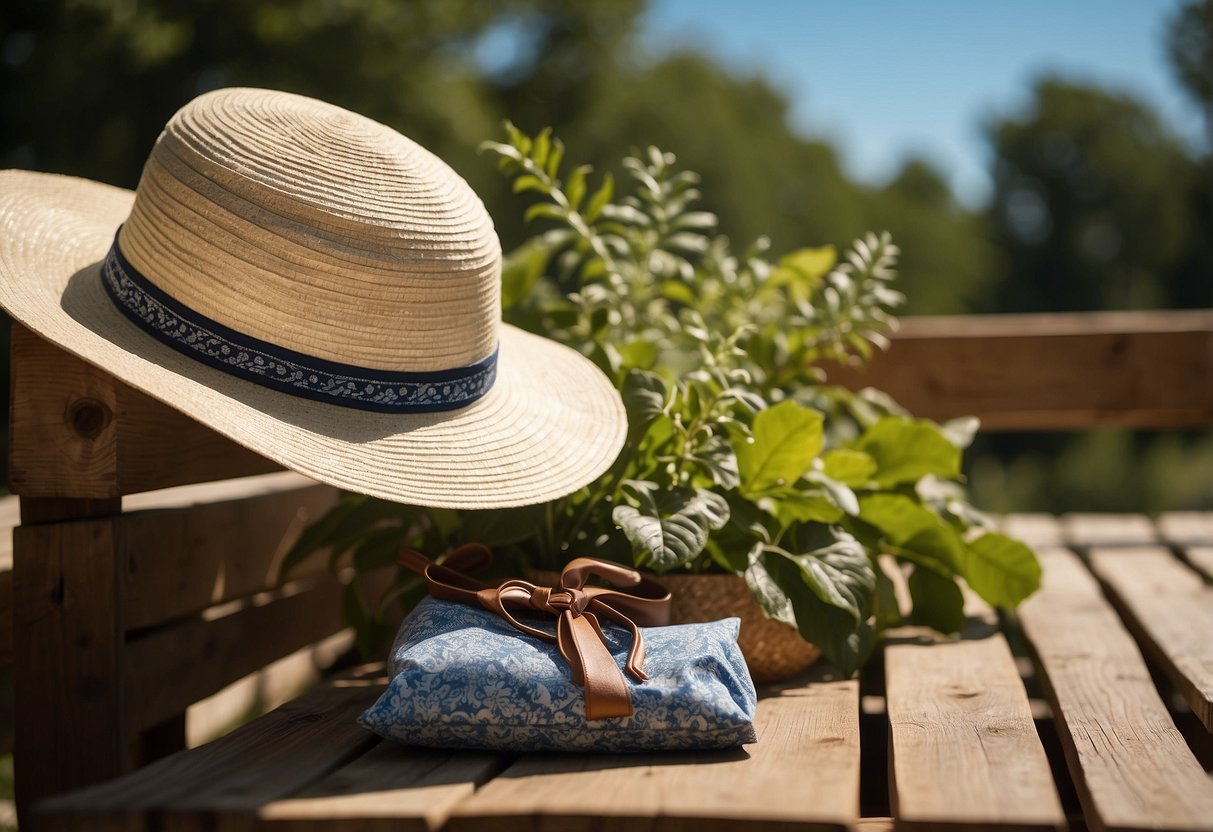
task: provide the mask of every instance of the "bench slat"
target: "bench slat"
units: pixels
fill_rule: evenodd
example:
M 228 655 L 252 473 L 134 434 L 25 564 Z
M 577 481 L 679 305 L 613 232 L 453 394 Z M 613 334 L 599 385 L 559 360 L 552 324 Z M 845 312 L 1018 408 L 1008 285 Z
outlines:
M 911 412 L 937 421 L 967 415 L 978 415 L 985 430 L 1084 428 L 1102 424 L 1148 427 L 1207 425 L 1213 418 L 1213 313 L 1208 310 L 904 318 L 891 350 L 877 353 L 865 369 L 829 367 L 830 382 L 857 389 L 870 386 L 886 392 Z
M 1025 513 L 1002 516 L 998 526 L 1007 534 L 1020 540 L 1030 547 L 1041 547 L 1058 546 L 1063 544 L 1062 528 L 1057 516 L 1041 513 Z
M 267 804 L 258 811 L 259 829 L 299 832 L 388 832 L 427 832 L 440 828 L 453 808 L 502 768 L 502 755 L 492 752 L 457 752 L 407 747 L 393 742 L 379 742 L 370 751 L 292 796 Z
M 327 486 L 312 485 L 300 487 L 297 480 L 287 480 L 287 488 L 269 487 L 261 495 L 178 508 L 126 512 L 118 518 L 120 548 L 127 567 L 123 623 L 127 630 L 147 627 L 198 612 L 209 606 L 275 588 L 279 561 L 301 530 L 335 503 L 338 491 Z M 326 567 L 323 557 L 293 571 L 292 578 L 323 571 Z
M 104 818 L 107 830 L 141 832 L 146 829 L 248 829 L 249 819 L 265 806 L 309 786 L 376 745 L 377 739 L 355 723 L 356 717 L 380 694 L 385 680 L 379 672 L 368 672 L 339 684 L 324 685 L 200 748 L 180 752 L 117 780 L 52 798 L 36 806 L 37 817 L 52 829 L 92 830 Z
M 1089 555 L 1092 569 L 1108 589 L 1128 627 L 1146 651 L 1163 670 L 1207 729 L 1213 731 L 1213 588 L 1207 586 L 1198 574 L 1175 558 L 1168 550 L 1156 547 L 1124 550 L 1093 550 Z
M 1213 512 L 1166 512 L 1158 516 L 1156 523 L 1166 543 L 1181 545 L 1192 544 L 1213 546 Z
M 1181 550 L 1181 554 L 1192 566 L 1200 571 L 1208 581 L 1213 581 L 1213 546 L 1189 546 Z
M 819 667 L 805 684 L 788 687 L 759 700 L 757 723 L 760 741 L 741 750 L 695 754 L 683 753 L 631 755 L 526 755 L 456 808 L 446 828 L 452 832 L 592 828 L 598 831 L 688 829 L 704 832 L 758 829 L 850 829 L 858 818 L 860 755 L 857 682 L 830 680 L 825 669 Z
M 1065 544 L 1079 547 L 1144 545 L 1158 543 L 1158 534 L 1153 523 L 1144 515 L 1130 514 L 1074 513 L 1065 515 L 1059 519 L 1062 525 Z
M 341 584 L 331 577 L 312 586 L 288 585 L 285 597 L 273 596 L 265 603 L 255 604 L 214 620 L 199 617 L 159 628 L 128 642 L 126 652 L 127 674 L 127 712 L 133 730 L 140 730 L 184 711 L 192 703 L 294 651 L 325 638 L 343 627 L 341 616 Z
M 892 632 L 885 653 L 885 674 L 892 761 L 890 790 L 898 829 L 986 830 L 991 829 L 1039 830 L 1065 828 L 1065 818 L 1045 752 L 1037 734 L 1028 698 L 1005 638 L 997 630 L 997 618 L 989 607 L 977 602 L 976 616 L 961 641 L 937 642 Z
M 1020 608 L 1020 620 L 1040 660 L 1043 682 L 1053 709 L 1064 752 L 1090 827 L 1117 830 L 1144 829 L 1213 830 L 1213 785 L 1180 735 L 1152 683 L 1141 654 L 1100 592 L 1095 580 L 1074 554 L 1058 548 L 1040 551 L 1044 572 L 1043 588 Z

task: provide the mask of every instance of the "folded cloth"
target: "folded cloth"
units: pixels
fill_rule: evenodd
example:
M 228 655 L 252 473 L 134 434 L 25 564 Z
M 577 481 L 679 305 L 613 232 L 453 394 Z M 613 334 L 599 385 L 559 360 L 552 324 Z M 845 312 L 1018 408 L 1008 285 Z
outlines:
M 625 676 L 633 707 L 630 716 L 588 720 L 584 693 L 555 645 L 524 633 L 498 614 L 465 604 L 428 597 L 403 622 L 391 652 L 389 685 L 378 701 L 361 716 L 360 723 L 381 736 L 414 745 L 449 748 L 611 752 L 729 748 L 756 740 L 753 723 L 757 696 L 736 640 L 741 622 L 735 618 L 701 624 L 639 628 L 644 640 L 646 682 Z M 618 666 L 626 664 L 633 638 L 626 628 L 603 621 L 602 638 Z

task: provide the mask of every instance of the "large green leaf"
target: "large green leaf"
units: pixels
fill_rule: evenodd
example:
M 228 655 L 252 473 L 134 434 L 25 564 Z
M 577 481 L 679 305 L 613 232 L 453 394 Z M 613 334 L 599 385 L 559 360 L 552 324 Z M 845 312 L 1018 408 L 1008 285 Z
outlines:
M 913 623 L 924 625 L 943 633 L 957 633 L 964 629 L 966 623 L 963 595 L 955 580 L 924 567 L 916 566 L 907 581 L 913 604 L 911 619 Z
M 783 527 L 810 522 L 835 523 L 843 518 L 844 512 L 825 490 L 800 490 L 781 495 L 764 497 L 759 500 L 759 505 L 777 518 Z
M 671 488 L 636 492 L 640 506 L 618 505 L 612 513 L 613 520 L 621 529 L 631 545 L 636 564 L 648 566 L 659 573 L 687 563 L 703 552 L 710 531 L 722 528 L 729 518 L 729 506 L 723 497 L 705 489 Z
M 876 463 L 871 456 L 861 451 L 847 448 L 839 448 L 827 452 L 822 458 L 824 474 L 845 485 L 855 487 L 866 485 L 878 469 Z
M 924 564 L 943 574 L 954 574 L 960 570 L 963 557 L 964 543 L 960 536 L 948 522 L 911 497 L 900 494 L 879 493 L 861 496 L 859 517 L 864 522 L 877 528 L 897 549 L 897 554 L 907 559 Z
M 944 522 L 929 509 L 911 497 L 900 494 L 879 493 L 861 496 L 859 500 L 860 510 L 859 515 L 862 520 L 876 527 L 894 543 L 901 543 L 919 533 L 936 527 Z
M 1040 587 L 1041 567 L 1032 550 L 1022 543 L 1003 534 L 990 532 L 966 544 L 961 571 L 972 589 L 993 606 L 1012 610 Z
M 797 623 L 791 601 L 788 596 L 777 584 L 767 569 L 762 555 L 764 546 L 759 542 L 748 552 L 748 565 L 744 574 L 744 578 L 754 597 L 763 608 L 767 616 L 795 627 Z
M 703 468 L 715 484 L 726 490 L 734 489 L 740 484 L 740 478 L 737 459 L 730 444 L 726 438 L 717 435 L 711 437 L 697 448 L 693 460 Z
M 770 580 L 763 582 L 755 569 L 746 576 L 752 590 L 756 584 L 762 586 L 766 597 L 758 597 L 769 614 L 773 608 L 778 614 L 771 617 L 781 618 L 790 606 L 797 627 L 803 637 L 819 647 L 824 655 L 846 676 L 852 675 L 870 654 L 874 644 L 874 634 L 866 621 L 857 621 L 845 610 L 821 600 L 803 579 L 803 573 L 798 564 L 783 556 L 765 552 L 761 560 L 761 567 Z
M 644 434 L 652 422 L 662 414 L 665 403 L 666 386 L 663 380 L 656 374 L 648 371 L 633 369 L 628 373 L 623 385 L 621 393 L 628 419 L 628 443 L 634 445 Z
M 952 480 L 960 475 L 961 452 L 933 423 L 893 416 L 881 419 L 855 441 L 854 449 L 867 453 L 878 465 L 873 480 L 881 486 L 887 486 L 916 481 L 929 474 Z
M 760 495 L 778 488 L 790 486 L 806 473 L 821 450 L 823 441 L 823 415 L 789 399 L 755 415 L 752 428 L 753 442 L 736 442 L 734 446 L 741 479 L 741 491 L 748 495 Z
M 858 621 L 863 618 L 875 587 L 874 567 L 862 545 L 849 534 L 821 527 L 802 526 L 791 536 L 794 549 L 769 547 L 767 550 L 788 558 L 799 566 L 804 581 L 822 601 L 846 611 Z

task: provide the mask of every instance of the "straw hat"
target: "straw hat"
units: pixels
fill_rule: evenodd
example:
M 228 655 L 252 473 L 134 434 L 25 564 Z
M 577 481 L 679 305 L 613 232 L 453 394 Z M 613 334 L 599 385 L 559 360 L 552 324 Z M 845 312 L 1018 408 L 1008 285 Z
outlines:
M 54 343 L 240 443 L 298 472 L 346 489 L 411 504 L 464 508 L 491 508 L 540 502 L 570 493 L 598 476 L 613 462 L 623 442 L 627 422 L 618 394 L 600 370 L 569 348 L 500 323 L 500 245 L 484 207 L 466 183 L 437 157 L 382 124 L 310 98 L 266 90 L 226 89 L 200 96 L 175 115 L 157 140 L 135 193 L 82 179 L 20 171 L 0 172 L 0 303 L 17 321 Z

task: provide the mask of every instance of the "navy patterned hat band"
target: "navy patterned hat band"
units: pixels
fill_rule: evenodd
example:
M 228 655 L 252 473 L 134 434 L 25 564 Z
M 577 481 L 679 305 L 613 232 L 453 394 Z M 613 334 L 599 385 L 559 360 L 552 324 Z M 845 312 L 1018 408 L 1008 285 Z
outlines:
M 469 405 L 489 392 L 496 378 L 497 351 L 475 364 L 446 370 L 423 372 L 395 372 L 357 367 L 302 354 L 235 331 L 191 309 L 161 290 L 135 269 L 123 255 L 116 236 L 102 267 L 101 280 L 114 305 L 141 329 L 189 357 L 230 374 L 283 393 L 345 407 L 386 413 L 422 413 L 448 411 Z

